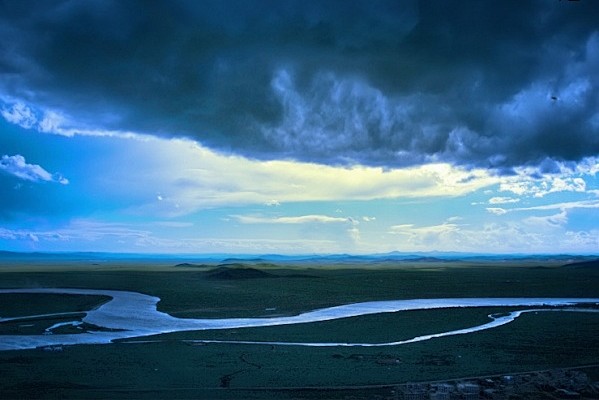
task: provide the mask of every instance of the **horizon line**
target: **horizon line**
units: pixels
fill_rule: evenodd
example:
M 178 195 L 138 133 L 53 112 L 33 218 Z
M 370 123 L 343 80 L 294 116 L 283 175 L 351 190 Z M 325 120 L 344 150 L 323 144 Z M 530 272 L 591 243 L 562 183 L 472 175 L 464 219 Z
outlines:
M 0 250 L 0 257 L 4 255 L 35 255 L 39 256 L 98 255 L 133 257 L 158 257 L 163 258 L 172 257 L 176 258 L 183 257 L 220 257 L 225 256 L 231 258 L 249 258 L 272 257 L 295 258 L 319 258 L 346 257 L 351 258 L 368 257 L 379 258 L 391 256 L 399 256 L 408 257 L 413 256 L 434 255 L 438 257 L 510 257 L 599 257 L 599 253 L 591 253 L 583 252 L 577 253 L 557 252 L 553 253 L 547 252 L 519 252 L 507 253 L 452 251 L 442 251 L 438 250 L 422 251 L 400 251 L 396 250 L 387 252 L 363 253 L 253 253 L 217 252 L 185 253 L 121 252 L 99 251 L 22 251 Z

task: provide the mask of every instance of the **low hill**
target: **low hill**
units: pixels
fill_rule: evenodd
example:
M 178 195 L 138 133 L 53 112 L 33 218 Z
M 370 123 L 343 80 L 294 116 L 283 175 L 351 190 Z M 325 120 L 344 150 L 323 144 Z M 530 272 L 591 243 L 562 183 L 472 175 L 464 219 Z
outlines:
M 599 268 L 599 259 L 594 260 L 578 262 L 577 262 L 566 264 L 562 267 L 568 268 L 577 269 L 595 268 Z
M 185 263 L 181 263 L 174 266 L 176 268 L 202 268 L 206 269 L 207 268 L 211 268 L 212 266 L 205 264 L 199 264 Z
M 239 280 L 250 279 L 271 278 L 275 278 L 279 276 L 273 274 L 262 271 L 258 269 L 247 267 L 239 267 L 221 266 L 217 268 L 206 273 L 206 277 L 209 279 L 218 280 Z

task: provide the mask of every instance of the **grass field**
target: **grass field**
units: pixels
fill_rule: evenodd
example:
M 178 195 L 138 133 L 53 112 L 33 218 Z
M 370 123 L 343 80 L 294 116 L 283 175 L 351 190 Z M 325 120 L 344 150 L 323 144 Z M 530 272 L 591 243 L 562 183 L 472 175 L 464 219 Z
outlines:
M 355 396 L 357 392 L 327 389 L 359 385 L 390 385 L 403 382 L 438 380 L 599 363 L 599 314 L 577 313 L 530 313 L 507 325 L 490 330 L 394 347 L 368 348 L 323 348 L 230 344 L 195 345 L 180 339 L 262 340 L 293 341 L 359 341 L 386 342 L 476 325 L 487 321 L 487 314 L 504 309 L 463 309 L 418 311 L 357 317 L 325 322 L 289 326 L 179 333 L 158 336 L 159 342 L 69 346 L 60 352 L 48 352 L 40 349 L 0 352 L 0 398 L 62 397 L 67 398 L 341 398 Z M 288 315 L 323 307 L 372 300 L 455 297 L 599 297 L 599 270 L 595 268 L 568 268 L 552 264 L 516 263 L 470 265 L 441 263 L 413 266 L 404 264 L 373 268 L 361 265 L 307 265 L 259 266 L 269 276 L 249 279 L 233 274 L 209 276 L 205 268 L 176 268 L 162 260 L 156 263 L 119 263 L 115 261 L 101 265 L 69 265 L 64 268 L 54 264 L 0 267 L 0 288 L 39 287 L 62 287 L 131 290 L 161 297 L 159 309 L 179 317 L 219 318 Z M 106 299 L 99 296 L 31 295 L 2 294 L 0 298 L 0 317 L 52 312 L 81 311 L 101 304 Z M 30 321 L 26 324 L 45 323 L 49 321 Z M 376 389 L 369 389 L 370 395 L 376 395 Z

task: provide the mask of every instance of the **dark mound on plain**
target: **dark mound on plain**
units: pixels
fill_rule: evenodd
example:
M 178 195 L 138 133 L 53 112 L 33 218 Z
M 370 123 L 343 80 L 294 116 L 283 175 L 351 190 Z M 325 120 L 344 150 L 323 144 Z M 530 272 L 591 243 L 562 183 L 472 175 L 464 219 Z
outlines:
M 582 269 L 599 268 L 599 259 L 595 259 L 595 260 L 571 263 L 564 265 L 563 267 L 567 268 L 578 269 Z
M 206 278 L 216 280 L 239 280 L 250 279 L 271 278 L 275 278 L 279 276 L 277 276 L 254 268 L 244 267 L 220 267 L 208 272 Z
M 202 264 L 183 263 L 181 263 L 176 265 L 173 267 L 180 268 L 208 268 L 212 267 L 210 265 Z

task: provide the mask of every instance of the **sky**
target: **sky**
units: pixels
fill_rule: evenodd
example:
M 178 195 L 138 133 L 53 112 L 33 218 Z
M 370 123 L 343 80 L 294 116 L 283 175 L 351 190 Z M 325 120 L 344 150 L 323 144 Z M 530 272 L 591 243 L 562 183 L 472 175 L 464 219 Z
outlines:
M 236 1 L 119 1 L 13 0 L 0 3 L 0 251 L 96 251 L 100 252 L 289 254 L 448 251 L 486 253 L 599 253 L 599 3 L 592 1 L 333 1 L 278 0 Z

